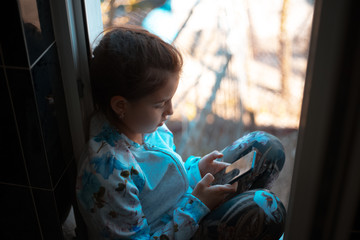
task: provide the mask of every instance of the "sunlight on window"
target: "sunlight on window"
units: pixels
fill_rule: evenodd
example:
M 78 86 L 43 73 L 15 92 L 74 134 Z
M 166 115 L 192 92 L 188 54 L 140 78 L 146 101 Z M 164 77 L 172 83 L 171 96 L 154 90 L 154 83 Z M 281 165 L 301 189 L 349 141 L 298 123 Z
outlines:
M 286 164 L 273 190 L 287 205 L 294 159 L 303 93 L 313 12 L 313 2 L 309 0 L 294 1 L 286 0 L 229 0 L 223 1 L 206 0 L 101 0 L 104 27 L 120 24 L 131 24 L 140 25 L 175 45 L 184 55 L 184 67 L 178 90 L 173 101 L 175 113 L 167 123 L 168 127 L 173 131 L 178 152 L 186 159 L 190 155 L 202 155 L 216 149 L 220 150 L 245 133 L 256 130 L 263 130 L 278 136 L 283 142 L 286 152 Z

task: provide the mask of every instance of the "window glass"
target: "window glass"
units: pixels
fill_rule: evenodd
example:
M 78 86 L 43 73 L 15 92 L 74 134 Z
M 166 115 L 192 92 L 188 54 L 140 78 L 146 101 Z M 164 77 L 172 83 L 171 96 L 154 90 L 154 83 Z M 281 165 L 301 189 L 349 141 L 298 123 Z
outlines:
M 278 179 L 271 190 L 277 194 L 287 207 L 296 146 L 306 70 L 314 4 L 312 0 L 295 1 L 283 0 L 229 0 L 225 1 L 207 0 L 101 0 L 101 8 L 104 27 L 122 24 L 133 24 L 141 26 L 158 35 L 166 41 L 175 45 L 184 55 L 184 67 L 178 90 L 173 100 L 174 114 L 166 124 L 173 131 L 178 153 L 186 160 L 189 155 L 204 155 L 216 149 L 221 150 L 238 138 L 251 131 L 264 130 L 280 138 L 285 148 L 286 154 L 286 163 Z

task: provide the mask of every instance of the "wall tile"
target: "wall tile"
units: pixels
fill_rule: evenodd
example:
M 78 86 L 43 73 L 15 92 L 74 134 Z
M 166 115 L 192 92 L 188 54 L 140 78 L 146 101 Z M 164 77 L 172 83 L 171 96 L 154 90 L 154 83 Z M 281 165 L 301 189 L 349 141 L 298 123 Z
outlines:
M 4 60 L 4 65 L 22 67 L 27 67 L 29 66 L 23 33 L 21 20 L 18 7 L 17 5 L 17 1 L 2 1 L 0 11 L 1 26 L 0 43 L 2 47 L 3 54 Z
M 2 182 L 18 184 L 24 185 L 28 185 L 28 182 L 25 169 L 24 162 L 20 145 L 19 138 L 16 128 L 16 126 L 8 89 L 4 73 L 4 69 L 0 67 L 0 106 L 2 113 L 2 122 L 0 125 L 0 150 L 2 158 L 0 172 L 0 181 Z
M 45 154 L 45 150 L 42 137 L 34 95 L 33 86 L 31 80 L 30 71 L 14 69 L 7 69 L 7 75 L 14 108 L 22 146 L 23 148 L 26 165 L 28 172 L 31 186 L 51 189 L 51 184 L 49 170 Z
M 0 219 L 0 224 L 5 230 L 0 233 L 0 239 L 63 239 L 61 223 L 68 215 L 74 195 L 74 164 L 70 132 L 62 82 L 54 38 L 49 0 L 12 0 L 3 2 L 0 11 L 0 18 L 2 33 L 0 37 L 0 100 L 5 124 L 1 125 L 0 129 L 2 138 L 0 148 L 3 157 L 0 173 L 0 203 L 3 208 Z
M 1 37 L 0 38 L 0 66 L 3 66 L 3 59 L 2 61 L 3 57 L 2 48 L 2 44 Z
M 0 221 L 1 231 L 0 235 L 1 239 L 23 240 L 24 239 L 41 239 L 40 230 L 35 211 L 33 202 L 30 191 L 29 187 L 17 187 L 8 185 L 0 184 L 0 206 L 2 206 L 1 215 L 7 217 L 0 217 Z
M 49 50 L 36 64 L 33 68 L 32 71 L 34 86 L 38 109 L 47 157 L 50 169 L 53 185 L 57 183 L 60 177 L 73 156 L 71 139 L 63 87 L 55 45 L 53 45 Z
M 33 189 L 34 199 L 38 216 L 42 232 L 43 239 L 55 240 L 59 239 L 63 239 L 63 234 L 56 207 L 54 193 L 52 190 L 45 190 Z
M 47 49 L 54 40 L 54 36 L 50 8 L 49 4 L 49 0 L 18 0 L 19 10 L 21 14 L 21 18 L 23 23 L 25 36 L 27 45 L 28 53 L 30 60 L 30 65 L 32 65 L 37 58 Z
M 75 180 L 76 176 L 75 169 L 75 163 L 73 159 L 70 165 L 69 165 L 64 174 L 57 185 L 54 192 L 55 195 L 60 222 L 63 223 L 66 219 L 68 215 L 72 204 L 74 200 L 75 202 Z

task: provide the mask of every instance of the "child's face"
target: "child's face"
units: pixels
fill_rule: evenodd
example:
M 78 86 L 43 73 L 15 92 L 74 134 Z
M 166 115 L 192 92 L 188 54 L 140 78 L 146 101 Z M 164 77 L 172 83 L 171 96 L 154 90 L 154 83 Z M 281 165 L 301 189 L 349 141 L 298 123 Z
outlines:
M 127 105 L 125 116 L 123 120 L 123 124 L 125 124 L 128 130 L 134 133 L 140 134 L 154 132 L 159 126 L 163 125 L 168 116 L 173 114 L 172 99 L 177 89 L 179 81 L 179 78 L 177 74 L 172 74 L 169 78 L 165 85 L 155 92 L 134 102 L 129 102 Z

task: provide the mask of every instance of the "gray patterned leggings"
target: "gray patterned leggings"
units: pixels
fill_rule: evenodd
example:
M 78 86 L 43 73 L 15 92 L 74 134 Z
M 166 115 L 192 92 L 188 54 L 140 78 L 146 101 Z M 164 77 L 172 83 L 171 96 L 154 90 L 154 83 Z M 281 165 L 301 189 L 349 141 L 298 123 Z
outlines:
M 222 160 L 229 163 L 236 156 L 244 155 L 252 149 L 255 148 L 261 153 L 261 157 L 257 158 L 255 164 L 253 172 L 240 180 L 237 193 L 229 196 L 225 202 L 215 209 L 202 219 L 198 230 L 191 240 L 218 239 L 265 240 L 278 240 L 284 232 L 286 213 L 285 207 L 277 196 L 268 190 L 274 181 L 278 176 L 284 164 L 285 158 L 284 150 L 280 141 L 274 136 L 264 132 L 252 132 L 236 141 L 231 145 L 222 151 L 227 157 Z

